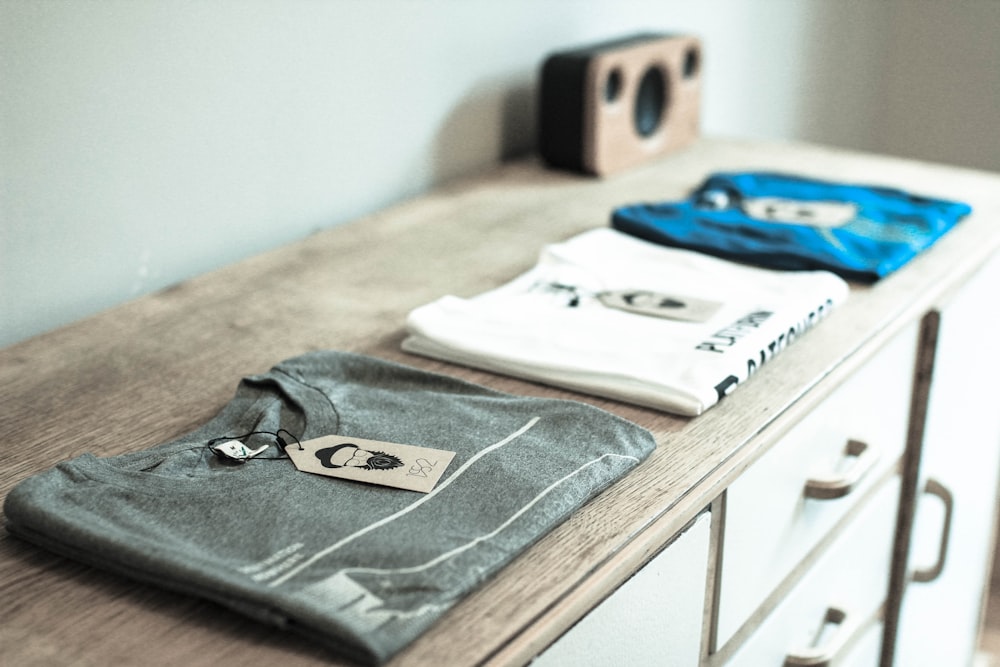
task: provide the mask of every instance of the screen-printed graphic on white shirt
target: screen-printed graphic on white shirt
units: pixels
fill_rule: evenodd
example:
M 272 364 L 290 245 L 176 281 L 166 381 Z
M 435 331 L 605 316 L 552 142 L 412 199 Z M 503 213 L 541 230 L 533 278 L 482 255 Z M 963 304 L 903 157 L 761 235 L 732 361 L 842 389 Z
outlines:
M 533 268 L 505 285 L 466 300 L 449 295 L 412 311 L 407 320 L 408 337 L 402 345 L 407 351 L 687 415 L 697 415 L 712 406 L 798 337 L 824 318 L 849 293 L 845 281 L 825 271 L 786 272 L 750 267 L 690 251 L 656 245 L 604 227 L 546 247 Z

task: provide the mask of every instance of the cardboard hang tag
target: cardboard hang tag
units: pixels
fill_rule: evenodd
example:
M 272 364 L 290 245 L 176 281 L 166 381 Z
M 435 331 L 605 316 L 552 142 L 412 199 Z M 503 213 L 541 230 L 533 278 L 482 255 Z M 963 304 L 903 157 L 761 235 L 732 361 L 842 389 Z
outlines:
M 285 450 L 298 470 L 309 473 L 426 493 L 433 489 L 454 457 L 455 452 L 418 446 L 337 435 L 329 435 L 286 446 Z
M 639 289 L 626 289 L 624 290 L 608 290 L 597 295 L 600 302 L 606 306 L 634 314 L 681 321 L 704 322 L 711 318 L 723 304 L 719 302 L 686 296 Z

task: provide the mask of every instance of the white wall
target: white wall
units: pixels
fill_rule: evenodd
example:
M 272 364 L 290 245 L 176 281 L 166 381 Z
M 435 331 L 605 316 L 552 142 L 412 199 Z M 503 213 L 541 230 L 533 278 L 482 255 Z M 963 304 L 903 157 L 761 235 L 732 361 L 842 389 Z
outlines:
M 705 133 L 808 140 L 1000 169 L 1000 134 L 995 131 L 1000 3 L 993 0 L 657 0 L 97 0 L 0 0 L 0 347 L 400 200 L 438 183 L 534 149 L 534 90 L 539 62 L 551 51 L 641 30 L 690 31 L 704 38 L 706 51 L 703 123 Z
M 1000 171 L 1000 0 L 892 0 L 895 6 L 890 23 L 891 47 L 887 64 L 888 75 L 880 96 L 884 111 L 880 119 L 880 138 L 874 148 L 916 158 Z

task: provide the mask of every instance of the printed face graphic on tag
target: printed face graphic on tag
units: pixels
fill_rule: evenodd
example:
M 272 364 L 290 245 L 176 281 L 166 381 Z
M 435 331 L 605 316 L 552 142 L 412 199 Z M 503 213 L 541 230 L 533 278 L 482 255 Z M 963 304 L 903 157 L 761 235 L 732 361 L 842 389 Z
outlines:
M 324 467 L 332 469 L 346 467 L 362 468 L 368 470 L 387 470 L 400 467 L 404 464 L 398 457 L 383 452 L 363 450 L 353 443 L 344 443 L 333 447 L 323 448 L 314 453 Z
M 816 227 L 838 227 L 848 224 L 858 216 L 858 207 L 851 202 L 829 201 L 810 201 L 787 199 L 772 197 L 760 197 L 742 200 L 741 207 L 748 216 L 768 222 L 806 225 Z

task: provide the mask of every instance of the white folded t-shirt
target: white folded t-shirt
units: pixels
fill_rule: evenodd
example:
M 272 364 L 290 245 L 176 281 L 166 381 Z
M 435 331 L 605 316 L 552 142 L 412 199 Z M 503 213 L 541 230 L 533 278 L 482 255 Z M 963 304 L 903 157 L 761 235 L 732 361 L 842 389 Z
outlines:
M 776 271 L 742 265 L 687 250 L 659 246 L 605 227 L 545 247 L 535 267 L 503 286 L 468 299 L 446 296 L 409 313 L 403 348 L 410 352 L 686 415 L 700 415 L 824 317 L 848 295 L 848 286 L 840 277 L 825 271 Z

